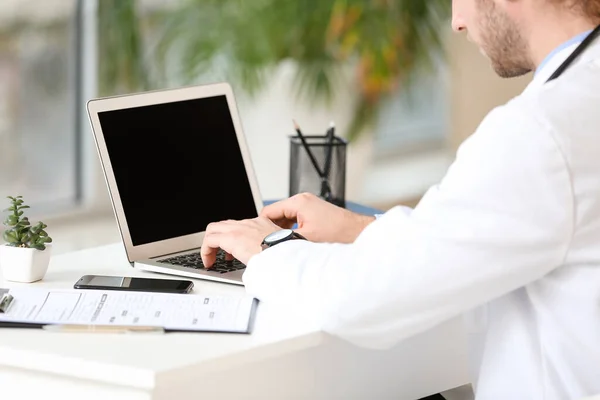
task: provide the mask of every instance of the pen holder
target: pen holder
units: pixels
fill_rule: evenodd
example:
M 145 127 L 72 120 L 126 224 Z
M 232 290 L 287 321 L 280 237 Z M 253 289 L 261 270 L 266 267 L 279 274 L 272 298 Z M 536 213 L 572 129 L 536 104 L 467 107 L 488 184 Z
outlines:
M 307 192 L 312 193 L 338 206 L 345 208 L 346 170 L 346 163 L 347 141 L 342 138 L 335 136 L 331 141 L 322 135 L 304 135 L 308 151 L 298 136 L 290 136 L 290 171 L 289 192 L 290 196 Z M 319 170 L 315 166 L 309 155 L 310 150 Z M 328 176 L 323 176 L 326 171 Z M 328 159 L 330 160 L 328 169 Z

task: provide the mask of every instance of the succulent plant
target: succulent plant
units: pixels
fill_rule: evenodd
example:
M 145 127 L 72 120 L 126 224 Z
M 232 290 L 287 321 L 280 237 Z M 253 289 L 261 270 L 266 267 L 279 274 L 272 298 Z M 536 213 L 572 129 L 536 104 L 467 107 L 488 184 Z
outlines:
M 16 197 L 8 196 L 11 201 L 11 206 L 3 211 L 8 211 L 9 215 L 4 219 L 4 225 L 8 227 L 3 234 L 3 238 L 8 246 L 26 248 L 32 248 L 40 250 L 46 250 L 46 244 L 53 242 L 45 230 L 48 226 L 41 221 L 32 226 L 28 218 L 24 214 L 24 209 L 31 208 L 25 204 L 21 195 Z

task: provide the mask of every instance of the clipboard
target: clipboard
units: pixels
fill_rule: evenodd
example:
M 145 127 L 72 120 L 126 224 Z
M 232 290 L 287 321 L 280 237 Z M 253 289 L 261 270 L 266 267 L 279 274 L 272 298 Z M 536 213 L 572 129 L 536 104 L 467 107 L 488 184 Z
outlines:
M 251 334 L 259 300 L 250 296 L 217 296 L 139 292 L 68 289 L 62 290 L 52 290 L 37 288 L 0 289 L 0 328 L 13 328 L 36 329 L 64 327 L 75 327 L 74 331 L 93 331 L 102 332 L 111 331 L 111 327 L 121 330 L 135 332 L 155 329 L 164 332 L 202 332 Z

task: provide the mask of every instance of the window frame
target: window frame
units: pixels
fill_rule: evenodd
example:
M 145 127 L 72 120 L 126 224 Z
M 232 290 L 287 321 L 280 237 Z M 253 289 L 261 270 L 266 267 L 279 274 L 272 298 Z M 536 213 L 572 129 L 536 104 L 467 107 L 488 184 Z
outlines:
M 37 211 L 31 208 L 29 215 L 31 220 L 42 220 L 49 225 L 68 223 L 86 218 L 92 218 L 106 216 L 112 217 L 113 212 L 108 196 L 105 182 L 97 154 L 96 146 L 94 142 L 86 106 L 88 101 L 97 96 L 97 5 L 98 0 L 74 0 L 73 29 L 73 39 L 71 43 L 73 54 L 71 61 L 73 90 L 73 113 L 74 141 L 75 195 L 70 207 L 67 202 L 63 207 L 51 210 Z

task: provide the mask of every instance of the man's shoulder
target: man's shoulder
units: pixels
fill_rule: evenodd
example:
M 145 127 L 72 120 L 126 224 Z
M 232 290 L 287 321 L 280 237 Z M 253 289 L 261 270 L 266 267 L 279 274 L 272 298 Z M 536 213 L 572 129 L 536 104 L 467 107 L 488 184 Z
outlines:
M 532 90 L 528 90 L 504 104 L 493 109 L 484 119 L 475 133 L 464 144 L 468 146 L 469 142 L 480 145 L 485 144 L 491 147 L 511 147 L 520 146 L 533 149 L 537 146 L 551 149 L 544 144 L 555 144 L 568 160 L 581 157 L 584 152 L 592 154 L 600 160 L 600 149 L 595 144 L 600 136 L 600 64 L 599 60 L 580 65 L 561 78 L 543 85 Z
M 600 58 L 595 58 L 574 67 L 558 79 L 541 85 L 532 90 L 526 90 L 520 95 L 508 102 L 505 106 L 508 112 L 520 114 L 526 113 L 535 118 L 542 124 L 552 126 L 557 132 L 568 131 L 573 127 L 573 122 L 578 119 L 585 124 L 596 122 L 596 126 L 600 126 L 600 114 L 598 106 L 600 102 Z
M 461 144 L 457 156 L 478 153 L 482 164 L 493 155 L 499 155 L 507 161 L 518 162 L 525 162 L 535 157 L 543 157 L 547 154 L 554 153 L 557 145 L 551 126 L 546 122 L 541 120 L 532 106 L 531 101 L 519 95 L 507 103 L 491 110 L 482 121 L 474 134 Z

